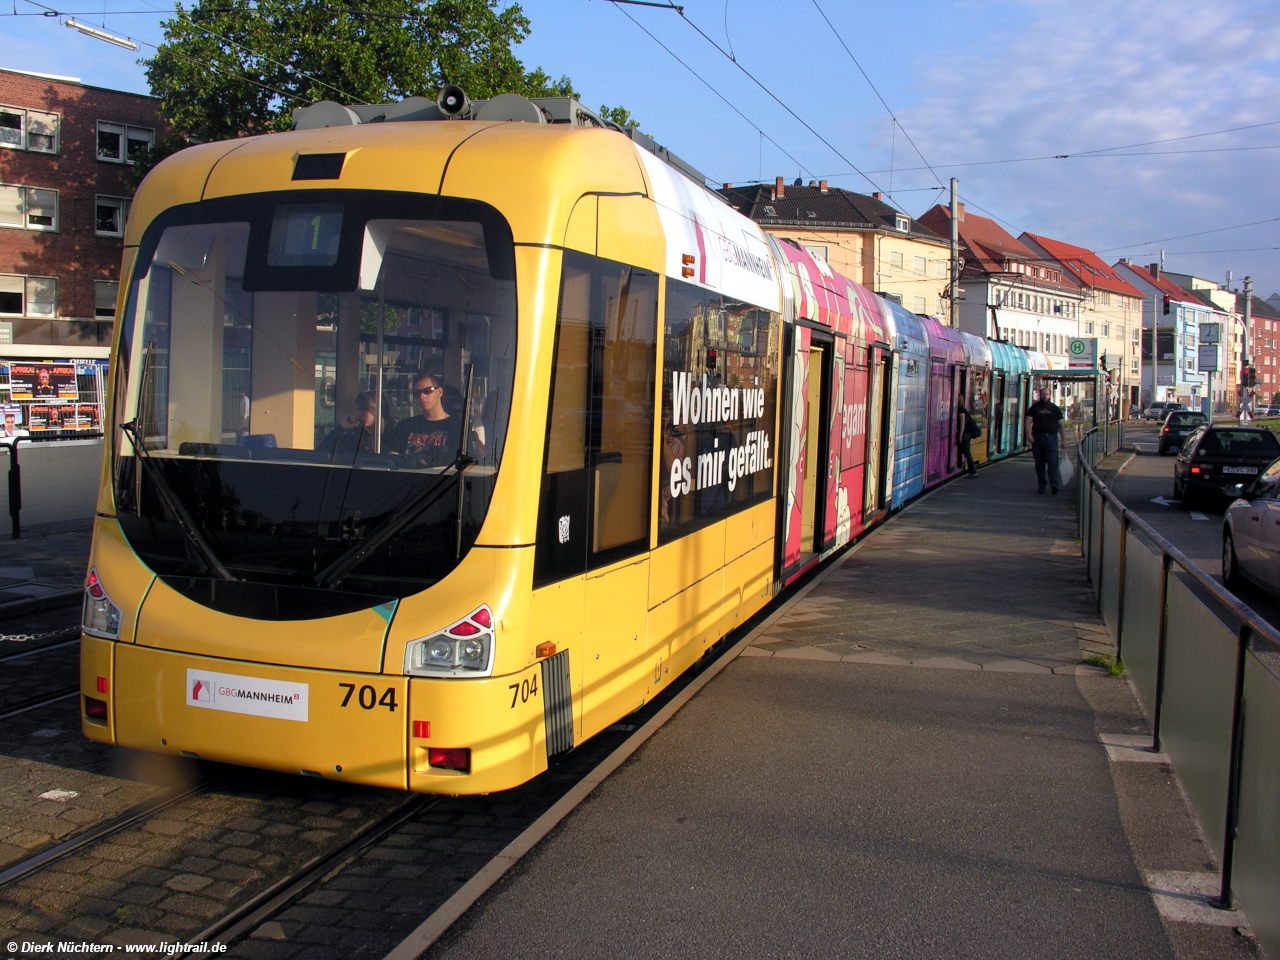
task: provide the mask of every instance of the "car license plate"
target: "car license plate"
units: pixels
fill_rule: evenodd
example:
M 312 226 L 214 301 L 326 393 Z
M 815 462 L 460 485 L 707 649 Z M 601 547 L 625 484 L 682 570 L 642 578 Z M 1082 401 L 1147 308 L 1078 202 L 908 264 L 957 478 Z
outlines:
M 1222 469 L 1223 473 L 1256 475 L 1258 472 L 1258 467 L 1241 466 L 1224 466 Z

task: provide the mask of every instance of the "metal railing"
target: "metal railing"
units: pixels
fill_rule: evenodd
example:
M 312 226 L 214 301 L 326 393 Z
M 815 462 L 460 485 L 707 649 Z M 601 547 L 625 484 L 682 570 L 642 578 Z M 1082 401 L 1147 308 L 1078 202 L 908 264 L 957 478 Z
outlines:
M 1152 726 L 1151 751 L 1167 753 L 1221 863 L 1220 890 L 1212 905 L 1228 910 L 1238 899 L 1267 954 L 1280 956 L 1280 766 L 1280 679 L 1273 664 L 1280 663 L 1280 632 L 1129 509 L 1105 485 L 1094 469 L 1108 440 L 1095 427 L 1077 445 L 1081 510 L 1078 515 L 1088 575 L 1097 592 L 1100 611 Z
M 21 525 L 20 516 L 22 505 L 22 485 L 18 446 L 20 441 L 39 442 L 43 439 L 26 436 L 17 436 L 0 443 L 0 449 L 8 452 L 9 457 L 8 482 L 8 497 L 12 539 L 17 540 L 21 538 Z M 104 434 L 99 431 L 62 439 L 89 440 L 104 438 Z M 51 437 L 50 442 L 54 442 Z

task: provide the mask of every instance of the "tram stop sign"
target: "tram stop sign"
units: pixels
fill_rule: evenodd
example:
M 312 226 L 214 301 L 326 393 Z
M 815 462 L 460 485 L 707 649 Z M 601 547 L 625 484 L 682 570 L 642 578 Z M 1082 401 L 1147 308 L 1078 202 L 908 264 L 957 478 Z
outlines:
M 1097 338 L 1072 338 L 1067 341 L 1068 365 L 1070 369 L 1081 368 L 1088 369 L 1097 367 Z

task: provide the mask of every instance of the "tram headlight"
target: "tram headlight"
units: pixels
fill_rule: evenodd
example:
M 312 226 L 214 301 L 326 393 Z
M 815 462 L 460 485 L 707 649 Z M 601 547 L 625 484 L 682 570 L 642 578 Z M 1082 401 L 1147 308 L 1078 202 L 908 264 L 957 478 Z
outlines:
M 492 670 L 495 634 L 492 614 L 486 604 L 438 633 L 414 641 L 407 645 L 404 672 L 413 675 L 441 677 L 488 677 Z
M 91 568 L 86 579 L 84 600 L 82 611 L 82 631 L 92 636 L 109 639 L 119 639 L 121 630 L 122 614 L 120 608 L 114 605 L 105 591 L 96 572 L 96 568 Z

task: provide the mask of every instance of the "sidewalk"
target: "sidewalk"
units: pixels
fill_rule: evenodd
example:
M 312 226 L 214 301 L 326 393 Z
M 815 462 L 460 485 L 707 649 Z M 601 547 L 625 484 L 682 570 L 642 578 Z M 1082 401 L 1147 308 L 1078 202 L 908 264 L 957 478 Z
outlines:
M 426 954 L 433 958 L 838 958 L 1211 958 L 1260 957 L 1241 915 L 1210 911 L 1198 896 L 1214 866 L 1168 765 L 1160 757 L 1102 743 L 1122 743 L 1148 730 L 1126 683 L 1078 665 L 1082 642 L 1096 634 L 1096 607 L 1075 542 L 1072 485 L 1057 497 L 1036 495 L 1031 463 L 1025 458 L 983 469 L 977 481 L 948 484 L 873 536 L 729 665 L 502 880 Z
M 0 605 L 83 588 L 92 537 L 92 517 L 81 521 L 36 525 L 23 531 L 23 538 L 16 541 L 9 539 L 0 540 Z

